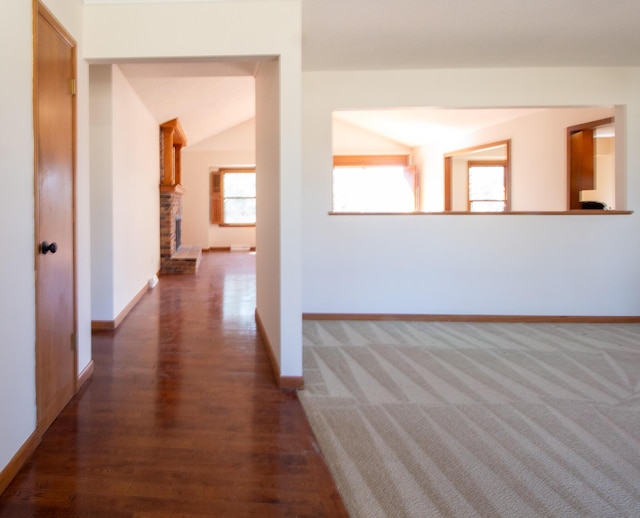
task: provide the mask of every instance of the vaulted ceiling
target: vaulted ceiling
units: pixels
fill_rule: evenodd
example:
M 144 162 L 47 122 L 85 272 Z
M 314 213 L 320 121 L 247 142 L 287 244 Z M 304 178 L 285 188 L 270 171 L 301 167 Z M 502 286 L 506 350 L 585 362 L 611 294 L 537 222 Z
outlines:
M 410 68 L 583 66 L 640 66 L 640 0 L 538 0 L 531 2 L 504 0 L 302 0 L 302 44 L 303 70 L 391 69 Z M 160 122 L 176 117 L 180 118 L 191 143 L 195 143 L 253 117 L 253 77 L 255 63 L 226 63 L 128 64 L 122 70 L 150 110 Z M 172 104 L 176 91 L 188 91 L 188 95 Z M 118 3 L 124 0 L 83 0 L 87 3 Z M 154 0 L 125 0 L 140 3 Z M 169 0 L 174 2 L 194 0 Z

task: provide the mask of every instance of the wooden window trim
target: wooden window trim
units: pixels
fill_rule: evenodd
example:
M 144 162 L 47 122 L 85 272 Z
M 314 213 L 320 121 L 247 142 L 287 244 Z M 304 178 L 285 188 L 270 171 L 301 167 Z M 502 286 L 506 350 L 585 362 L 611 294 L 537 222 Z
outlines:
M 445 153 L 444 155 L 444 212 L 450 212 L 452 208 L 452 174 L 453 168 L 452 159 L 459 156 L 502 146 L 506 147 L 505 186 L 507 201 L 504 212 L 511 212 L 511 139 L 507 139 L 478 145 Z M 470 212 L 470 207 L 468 202 L 468 209 Z M 476 160 L 480 162 L 483 160 Z
M 484 201 L 495 201 L 500 202 L 504 201 L 505 205 L 505 209 L 501 212 L 510 212 L 510 181 L 509 162 L 506 160 L 490 160 L 486 161 L 482 160 L 475 160 L 473 161 L 468 161 L 467 166 L 467 187 L 468 185 L 468 172 L 471 167 L 484 167 L 499 166 L 503 167 L 505 196 L 505 200 L 481 200 Z M 470 213 L 471 211 L 471 200 L 469 198 L 469 192 L 467 189 L 467 207 Z M 478 199 L 473 201 L 479 201 Z
M 257 173 L 254 167 L 243 167 L 241 168 L 222 168 L 216 171 L 211 171 L 210 176 L 210 223 L 215 224 L 221 227 L 255 227 L 257 223 L 229 223 L 225 222 L 224 213 L 224 175 L 227 173 Z
M 508 151 L 511 144 L 511 139 L 505 139 L 507 140 L 502 140 L 479 145 L 474 146 L 449 152 L 444 154 L 445 157 L 454 157 L 468 154 L 480 151 L 491 149 L 497 147 L 503 146 L 507 146 Z M 509 153 L 506 154 L 509 155 Z
M 333 158 L 333 167 L 352 167 L 375 166 L 395 165 L 400 166 L 410 166 L 410 155 L 335 155 Z

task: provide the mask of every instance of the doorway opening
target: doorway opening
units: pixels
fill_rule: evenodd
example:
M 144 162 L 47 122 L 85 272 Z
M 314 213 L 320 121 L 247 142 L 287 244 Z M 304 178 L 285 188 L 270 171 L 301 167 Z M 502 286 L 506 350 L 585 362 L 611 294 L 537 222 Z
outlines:
M 567 142 L 568 210 L 595 209 L 613 209 L 615 202 L 615 119 L 611 117 L 574 126 L 567 128 Z

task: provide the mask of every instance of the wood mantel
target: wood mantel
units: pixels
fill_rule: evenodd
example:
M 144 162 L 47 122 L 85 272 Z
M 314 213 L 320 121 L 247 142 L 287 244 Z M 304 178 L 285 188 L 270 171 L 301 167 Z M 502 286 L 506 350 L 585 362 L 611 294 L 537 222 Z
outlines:
M 161 190 L 181 185 L 181 148 L 187 145 L 187 140 L 184 132 L 178 119 L 173 119 L 160 125 L 161 135 Z M 164 192 L 176 192 L 175 188 L 170 190 L 164 190 Z
M 184 194 L 185 190 L 180 184 L 171 185 L 167 185 L 161 184 L 160 187 L 160 192 L 163 193 L 173 193 Z

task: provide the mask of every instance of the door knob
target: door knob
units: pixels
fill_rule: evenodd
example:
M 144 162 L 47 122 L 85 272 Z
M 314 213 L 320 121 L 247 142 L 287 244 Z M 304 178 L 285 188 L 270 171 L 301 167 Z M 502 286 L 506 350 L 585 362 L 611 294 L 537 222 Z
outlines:
M 42 255 L 43 254 L 48 254 L 46 253 L 50 252 L 54 255 L 57 251 L 57 245 L 55 242 L 49 243 L 47 241 L 43 241 L 40 247 Z

